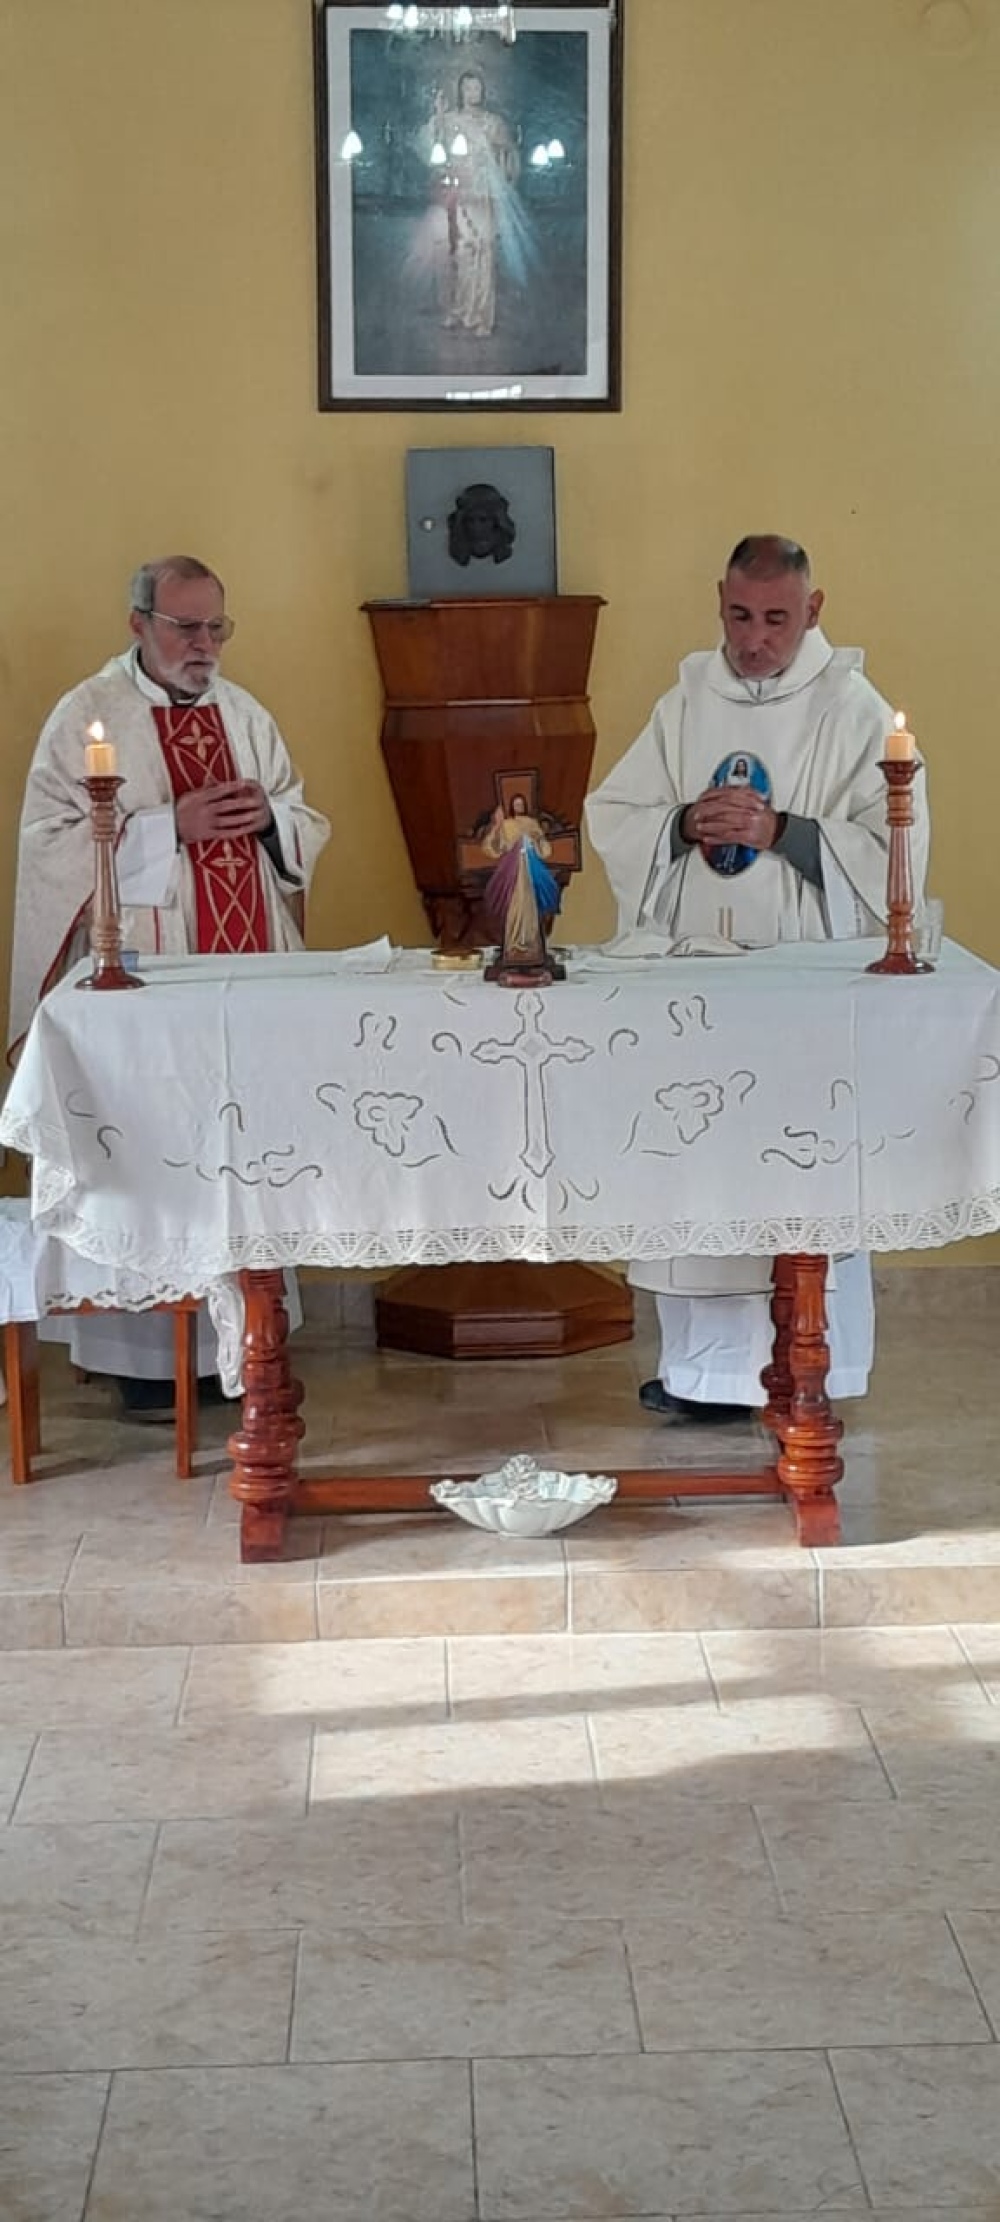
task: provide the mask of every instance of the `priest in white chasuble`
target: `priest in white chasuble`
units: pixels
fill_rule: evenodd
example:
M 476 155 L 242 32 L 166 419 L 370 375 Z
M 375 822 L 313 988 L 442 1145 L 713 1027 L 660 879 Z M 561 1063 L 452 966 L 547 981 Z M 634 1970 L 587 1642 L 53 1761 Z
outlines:
M 718 591 L 723 638 L 716 650 L 686 656 L 676 685 L 658 702 L 644 731 L 587 804 L 588 827 L 618 901 L 620 930 L 653 925 L 670 938 L 720 934 L 743 946 L 877 934 L 885 925 L 888 845 L 884 779 L 879 767 L 894 711 L 865 676 L 861 651 L 832 647 L 819 626 L 824 596 L 812 583 L 808 556 L 798 544 L 775 535 L 747 537 L 734 549 Z M 657 1291 L 661 1333 L 661 1376 L 640 1391 L 644 1405 L 674 1419 L 725 1419 L 765 1402 L 759 1376 L 770 1351 L 770 1260 L 679 1258 L 631 1269 L 634 1283 Z M 866 1258 L 834 1260 L 830 1276 L 831 1395 L 847 1397 L 865 1393 L 873 1352 L 871 1277 Z M 914 785 L 913 869 L 918 896 L 923 886 L 929 841 L 924 775 Z
M 123 825 L 117 856 L 124 945 L 141 953 L 245 954 L 302 946 L 295 914 L 331 828 L 308 806 L 276 723 L 256 698 L 218 673 L 222 648 L 233 632 L 221 580 L 205 563 L 177 555 L 142 565 L 131 583 L 130 647 L 61 699 L 44 725 L 29 772 L 20 827 L 8 1055 L 15 1057 L 40 999 L 88 948 L 95 856 L 83 772 L 87 730 L 97 722 L 116 749 Z M 73 1358 L 88 1370 L 119 1375 L 127 1409 L 148 1413 L 170 1408 L 170 1321 L 158 1315 L 112 1315 L 73 1322 Z M 214 1370 L 214 1340 L 207 1331 L 200 1340 L 199 1370 Z

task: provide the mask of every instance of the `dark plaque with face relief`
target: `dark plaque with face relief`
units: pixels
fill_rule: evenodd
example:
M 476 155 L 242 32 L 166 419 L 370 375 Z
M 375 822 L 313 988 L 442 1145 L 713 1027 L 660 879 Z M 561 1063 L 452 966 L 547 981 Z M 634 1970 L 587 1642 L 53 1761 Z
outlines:
M 409 595 L 413 599 L 551 596 L 557 592 L 553 449 L 509 447 L 496 449 L 462 448 L 410 450 L 406 459 L 406 477 Z

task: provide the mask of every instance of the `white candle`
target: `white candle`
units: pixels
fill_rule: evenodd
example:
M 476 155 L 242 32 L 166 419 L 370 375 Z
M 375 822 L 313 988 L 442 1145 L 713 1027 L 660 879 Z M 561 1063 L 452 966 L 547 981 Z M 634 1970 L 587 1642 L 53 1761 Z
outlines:
M 112 777 L 116 775 L 116 750 L 114 744 L 106 741 L 103 725 L 100 721 L 94 721 L 88 729 L 89 741 L 85 748 L 85 769 L 87 777 Z
M 905 712 L 900 711 L 895 715 L 894 728 L 886 737 L 884 750 L 885 758 L 891 761 L 908 761 L 916 756 L 916 743 L 914 734 L 907 728 Z

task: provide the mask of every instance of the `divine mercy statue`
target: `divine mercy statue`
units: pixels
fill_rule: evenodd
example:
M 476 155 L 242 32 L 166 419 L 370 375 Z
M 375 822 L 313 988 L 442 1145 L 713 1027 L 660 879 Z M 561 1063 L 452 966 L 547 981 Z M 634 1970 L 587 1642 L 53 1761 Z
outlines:
M 514 984 L 546 974 L 550 979 L 563 976 L 547 954 L 544 922 L 559 913 L 562 891 L 547 861 L 552 851 L 540 821 L 529 813 L 525 796 L 517 792 L 510 799 L 508 815 L 499 804 L 482 839 L 482 850 L 498 860 L 483 893 L 484 906 L 502 928 L 502 947 L 498 962 L 488 975 Z

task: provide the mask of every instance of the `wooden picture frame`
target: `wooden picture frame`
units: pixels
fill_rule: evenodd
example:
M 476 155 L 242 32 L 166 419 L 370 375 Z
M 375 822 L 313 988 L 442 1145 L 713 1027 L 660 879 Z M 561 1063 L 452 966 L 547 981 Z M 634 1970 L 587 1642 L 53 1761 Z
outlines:
M 320 409 L 477 410 L 620 409 L 621 90 L 623 0 L 525 0 L 515 8 L 516 40 L 481 30 L 457 40 L 394 22 L 385 6 L 349 0 L 315 0 Z

